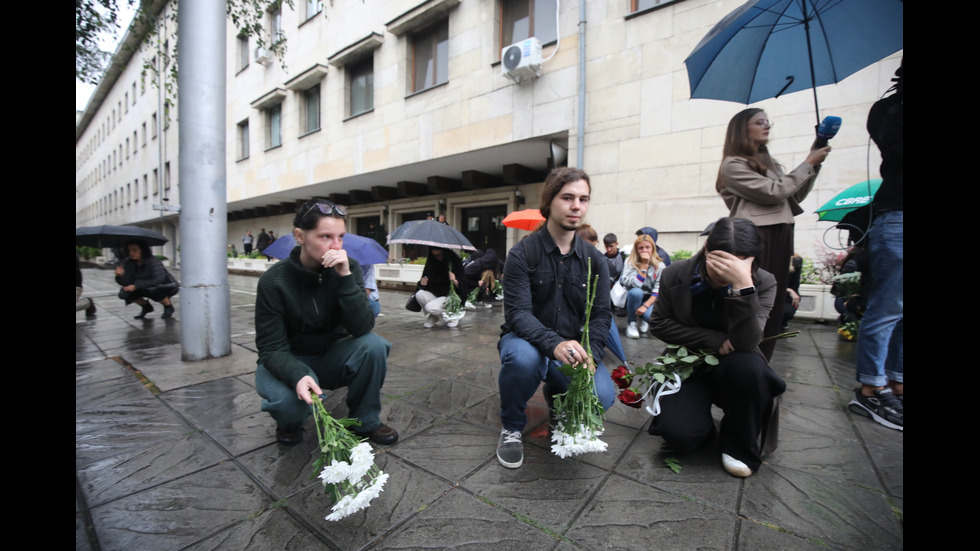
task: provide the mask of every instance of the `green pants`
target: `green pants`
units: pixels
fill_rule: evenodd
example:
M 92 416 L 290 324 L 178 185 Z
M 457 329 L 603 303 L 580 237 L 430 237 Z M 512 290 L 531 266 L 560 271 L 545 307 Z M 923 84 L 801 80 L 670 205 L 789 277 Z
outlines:
M 361 423 L 357 431 L 370 431 L 381 425 L 379 416 L 381 407 L 380 391 L 386 375 L 386 361 L 391 344 L 373 332 L 360 337 L 349 336 L 335 342 L 327 352 L 314 356 L 295 356 L 299 360 L 311 368 L 311 375 L 322 389 L 331 390 L 347 386 L 348 416 L 358 419 Z M 293 427 L 303 425 L 312 411 L 312 407 L 298 398 L 295 389 L 280 380 L 260 363 L 255 372 L 256 390 L 263 399 L 261 409 L 270 413 L 280 427 Z

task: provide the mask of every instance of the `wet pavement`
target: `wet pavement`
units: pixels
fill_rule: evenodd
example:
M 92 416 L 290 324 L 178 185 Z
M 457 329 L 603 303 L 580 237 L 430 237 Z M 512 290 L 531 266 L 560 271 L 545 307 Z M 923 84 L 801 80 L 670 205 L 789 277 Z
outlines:
M 475 550 L 690 549 L 903 549 L 903 435 L 850 412 L 846 407 L 854 387 L 854 344 L 840 341 L 833 325 L 792 323 L 802 334 L 778 343 L 773 366 L 789 385 L 782 401 L 780 445 L 754 476 L 743 480 L 724 473 L 717 444 L 684 456 L 665 450 L 661 438 L 647 435 L 648 413 L 616 405 L 606 418 L 607 452 L 562 460 L 548 451 L 546 406 L 540 391 L 529 405 L 524 467 L 512 471 L 497 464 L 495 448 L 500 428 L 496 347 L 503 307 L 468 312 L 457 328 L 422 329 L 423 316 L 402 309 L 408 293 L 383 290 L 376 332 L 392 343 L 381 418 L 401 432 L 397 445 L 376 448 L 376 462 L 390 477 L 383 492 L 368 509 L 335 523 L 324 520 L 331 505 L 319 481 L 311 479 L 316 448 L 311 419 L 303 443 L 289 448 L 275 443 L 275 421 L 262 411 L 255 389 L 254 299 L 257 276 L 230 275 L 232 355 L 202 362 L 181 361 L 179 294 L 174 319 L 162 320 L 160 306 L 145 320 L 134 320 L 138 306 L 123 307 L 110 270 L 84 269 L 85 295 L 93 297 L 99 310 L 94 320 L 76 312 L 76 550 L 459 549 Z M 630 364 L 649 362 L 663 348 L 660 340 L 622 338 Z M 342 391 L 328 393 L 328 406 L 338 416 L 346 416 Z M 682 468 L 675 474 L 664 461 L 675 457 Z

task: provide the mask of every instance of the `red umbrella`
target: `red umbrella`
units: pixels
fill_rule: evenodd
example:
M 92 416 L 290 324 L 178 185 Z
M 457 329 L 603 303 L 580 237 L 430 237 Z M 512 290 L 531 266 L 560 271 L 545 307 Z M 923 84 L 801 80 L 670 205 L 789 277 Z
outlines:
M 523 209 L 525 210 L 516 211 L 509 214 L 502 221 L 503 225 L 507 227 L 532 231 L 537 228 L 539 224 L 546 219 L 541 214 L 539 209 Z

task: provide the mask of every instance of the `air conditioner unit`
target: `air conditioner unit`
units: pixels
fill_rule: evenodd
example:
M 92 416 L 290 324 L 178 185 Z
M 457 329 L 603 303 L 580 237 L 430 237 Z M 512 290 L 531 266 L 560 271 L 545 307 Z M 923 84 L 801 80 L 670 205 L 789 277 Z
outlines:
M 260 64 L 264 66 L 269 66 L 272 62 L 272 55 L 270 51 L 264 47 L 258 45 L 255 50 L 255 61 Z
M 533 36 L 523 41 L 506 46 L 501 52 L 501 65 L 503 75 L 519 83 L 523 80 L 539 77 L 542 63 L 542 46 L 540 40 Z

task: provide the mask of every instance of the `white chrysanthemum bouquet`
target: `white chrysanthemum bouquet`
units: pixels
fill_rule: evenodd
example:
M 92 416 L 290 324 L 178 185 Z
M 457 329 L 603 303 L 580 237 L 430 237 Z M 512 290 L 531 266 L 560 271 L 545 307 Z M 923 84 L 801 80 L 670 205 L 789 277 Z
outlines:
M 605 412 L 595 393 L 594 373 L 596 364 L 589 345 L 589 323 L 599 277 L 591 278 L 591 262 L 589 262 L 586 313 L 581 344 L 589 356 L 587 360 L 574 366 L 565 364 L 560 367 L 561 372 L 570 378 L 567 392 L 555 396 L 554 403 L 555 426 L 552 431 L 551 439 L 553 444 L 550 450 L 561 458 L 565 458 L 589 452 L 605 452 L 608 444 L 598 438 L 604 433 L 603 419 Z
M 347 429 L 351 426 L 359 424 L 357 420 L 348 418 L 335 420 L 326 409 L 319 397 L 313 396 L 313 417 L 315 422 L 320 450 L 320 456 L 314 464 L 314 475 L 310 478 L 321 478 L 326 492 L 332 496 L 334 503 L 330 513 L 324 520 L 336 521 L 368 507 L 371 501 L 379 495 L 388 478 L 374 463 L 374 455 L 369 443 L 361 441 Z

